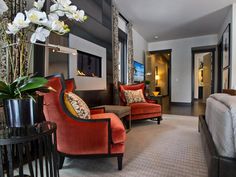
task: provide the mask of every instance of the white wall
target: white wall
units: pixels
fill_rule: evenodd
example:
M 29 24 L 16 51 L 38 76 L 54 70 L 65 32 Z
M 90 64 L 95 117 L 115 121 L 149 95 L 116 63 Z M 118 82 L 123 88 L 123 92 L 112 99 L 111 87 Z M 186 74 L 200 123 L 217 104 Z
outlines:
M 148 49 L 148 45 L 146 40 L 133 28 L 133 39 L 134 55 L 134 60 L 138 61 L 140 63 L 144 63 L 145 54 Z
M 148 46 L 148 50 L 150 51 L 161 50 L 172 49 L 172 53 L 171 66 L 172 67 L 171 76 L 172 79 L 171 84 L 172 88 L 171 89 L 171 100 L 172 102 L 176 102 L 191 103 L 191 89 L 192 91 L 191 84 L 191 79 L 192 58 L 191 54 L 193 46 L 194 47 L 200 47 L 205 46 L 216 45 L 218 42 L 218 35 L 216 34 L 214 35 L 201 36 L 197 37 L 189 38 L 173 40 L 157 42 L 149 43 Z

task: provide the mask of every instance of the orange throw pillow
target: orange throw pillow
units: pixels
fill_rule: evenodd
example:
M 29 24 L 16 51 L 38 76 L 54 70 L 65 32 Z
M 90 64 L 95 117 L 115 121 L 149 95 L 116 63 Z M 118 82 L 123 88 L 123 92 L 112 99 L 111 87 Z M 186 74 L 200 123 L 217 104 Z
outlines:
M 88 119 L 92 118 L 90 116 L 90 110 L 85 102 L 77 95 L 71 92 L 67 92 L 69 93 L 65 93 L 64 97 L 64 101 L 67 108 L 73 115 L 82 119 Z

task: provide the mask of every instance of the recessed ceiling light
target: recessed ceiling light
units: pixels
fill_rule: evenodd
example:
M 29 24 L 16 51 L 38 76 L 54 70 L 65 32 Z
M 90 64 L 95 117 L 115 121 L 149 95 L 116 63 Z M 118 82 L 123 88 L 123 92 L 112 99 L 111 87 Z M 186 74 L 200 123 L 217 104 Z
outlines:
M 156 36 L 153 37 L 156 39 L 158 39 L 160 37 L 156 35 Z

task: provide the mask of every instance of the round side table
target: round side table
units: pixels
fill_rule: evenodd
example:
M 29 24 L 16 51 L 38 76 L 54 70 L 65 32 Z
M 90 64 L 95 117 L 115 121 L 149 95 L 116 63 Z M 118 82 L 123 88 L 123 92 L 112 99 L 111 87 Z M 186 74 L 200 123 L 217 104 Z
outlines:
M 36 126 L 30 126 L 18 128 L 0 128 L 0 176 L 3 177 L 5 174 L 8 177 L 12 177 L 16 176 L 23 177 L 27 176 L 32 177 L 59 177 L 59 173 L 57 159 L 56 129 L 57 128 L 55 123 L 48 122 L 44 122 L 34 125 Z

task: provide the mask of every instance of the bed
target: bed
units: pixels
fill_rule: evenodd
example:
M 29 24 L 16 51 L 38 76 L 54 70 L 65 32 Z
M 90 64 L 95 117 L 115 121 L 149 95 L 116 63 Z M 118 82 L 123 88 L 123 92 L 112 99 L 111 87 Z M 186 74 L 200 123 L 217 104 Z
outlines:
M 236 177 L 236 130 L 236 97 L 233 97 L 227 94 L 215 94 L 207 99 L 206 116 L 199 116 L 199 129 L 201 136 L 202 142 L 208 167 L 208 177 Z

